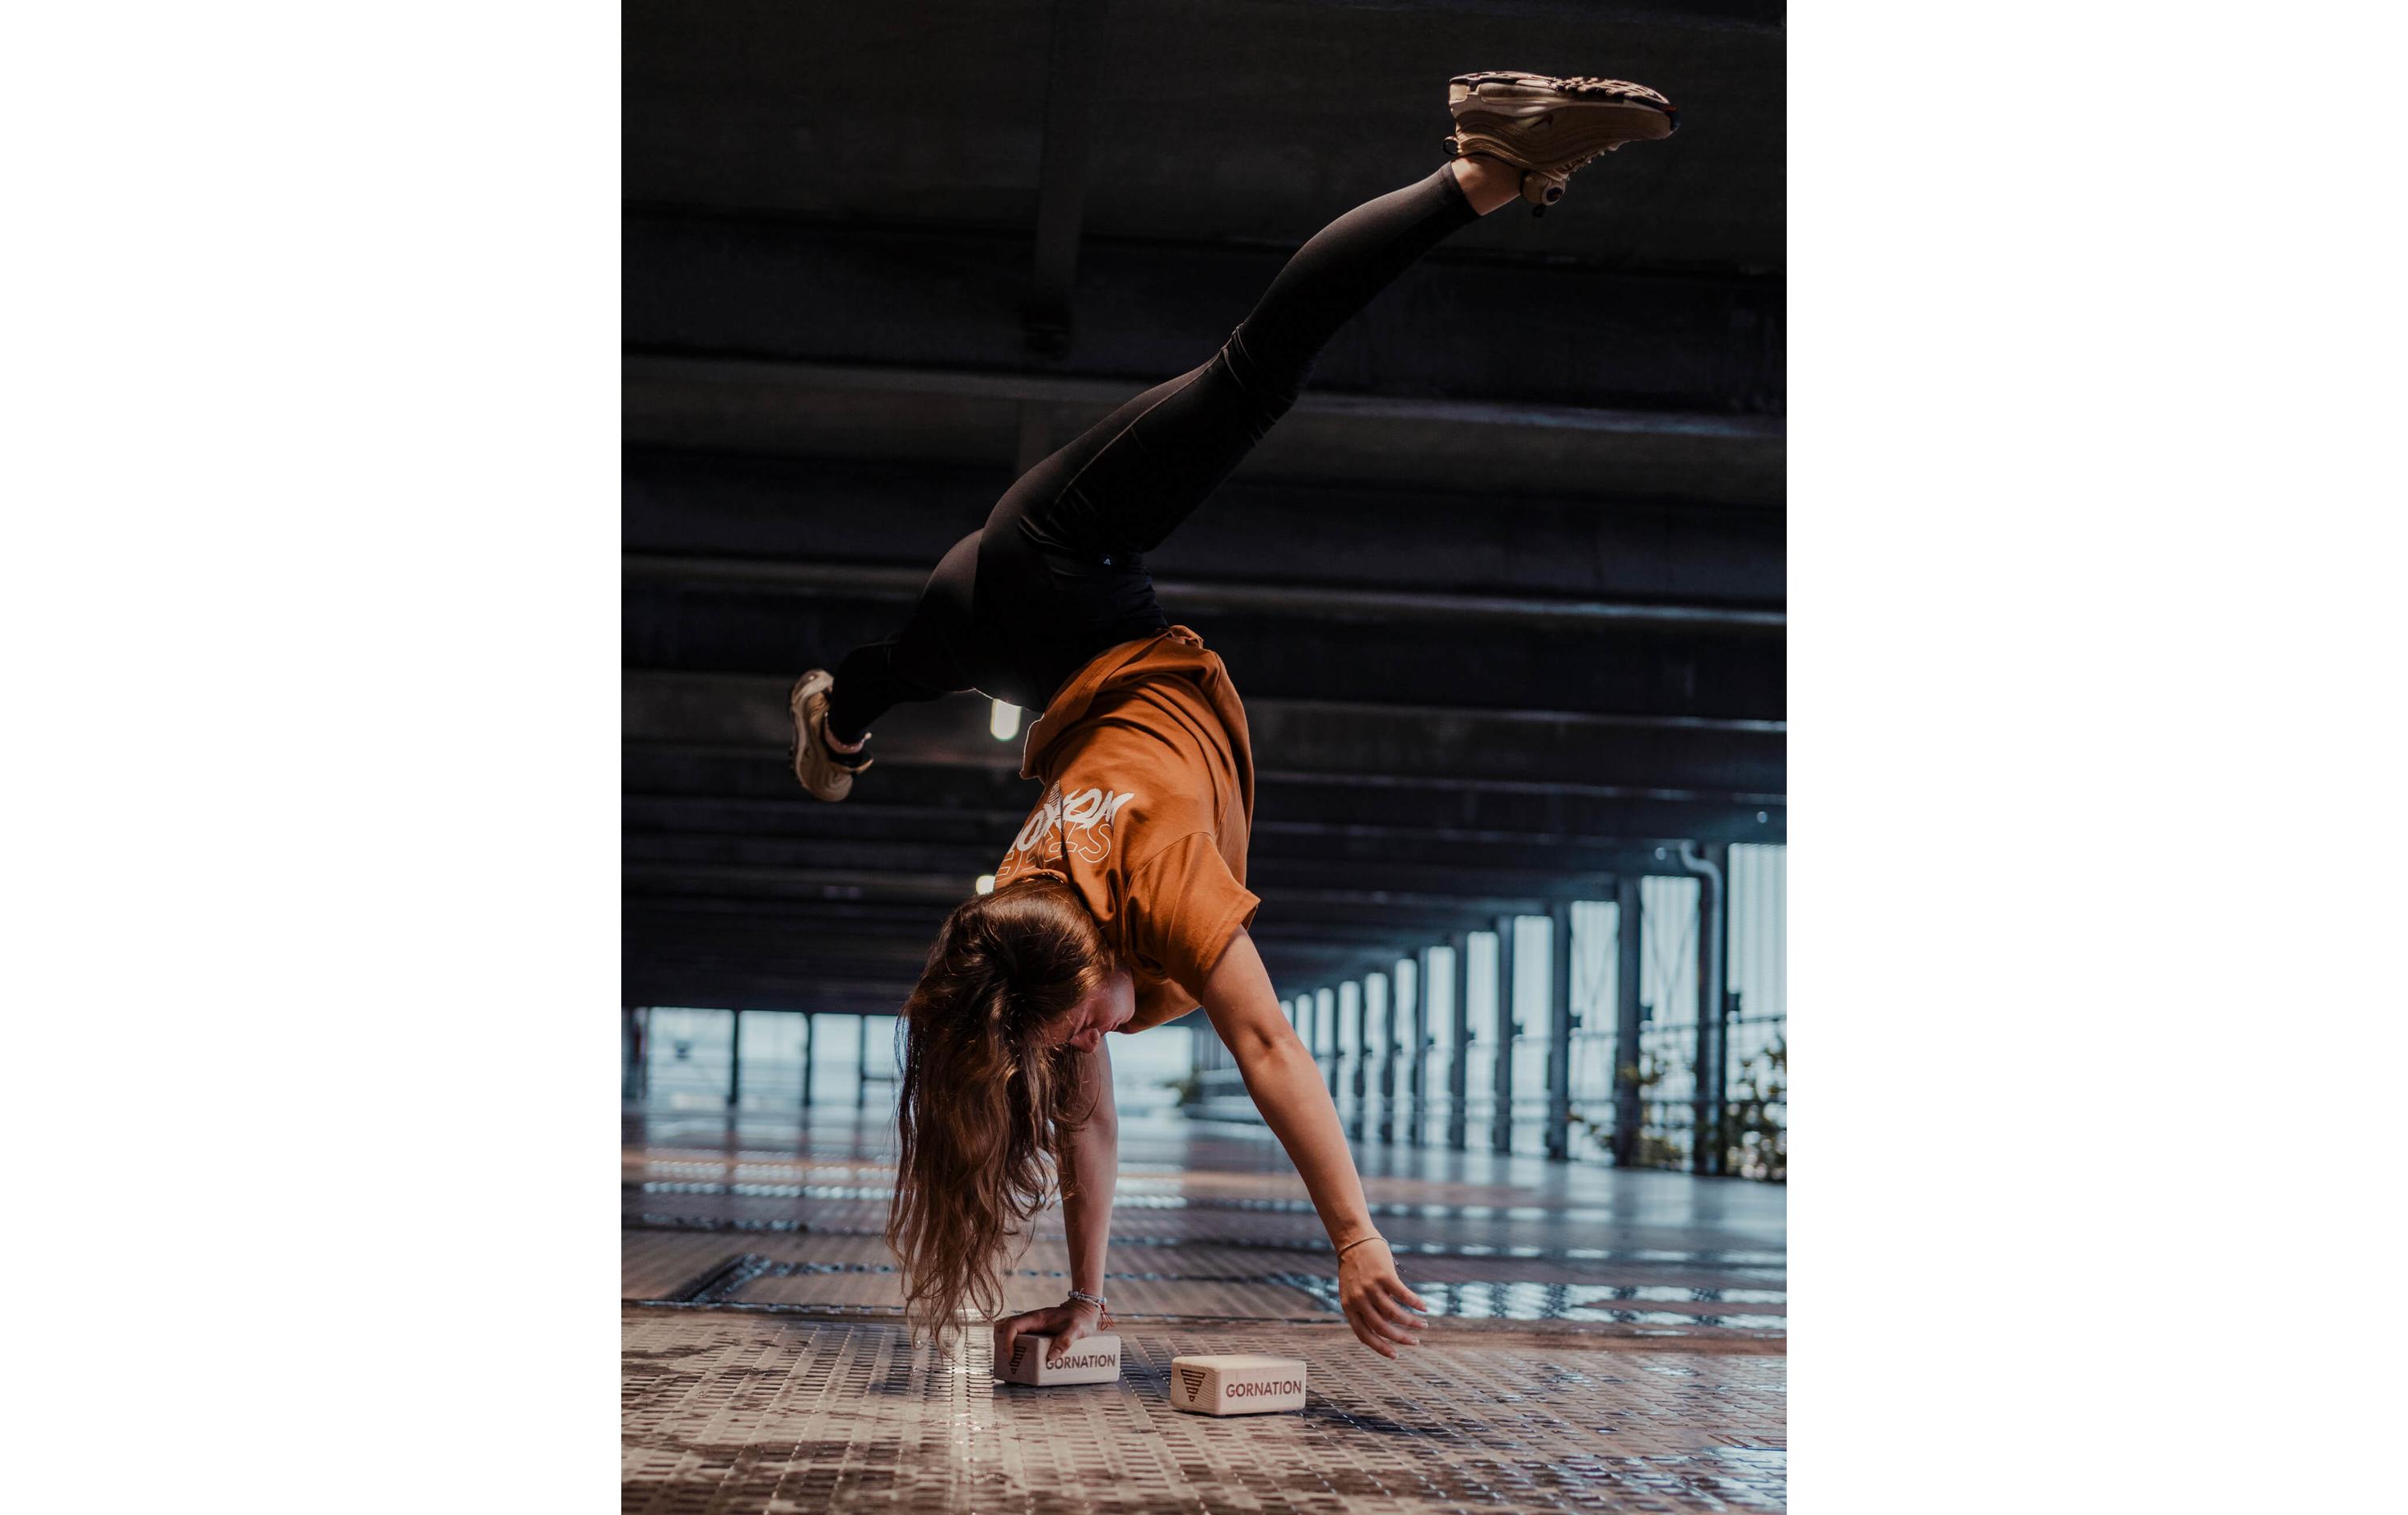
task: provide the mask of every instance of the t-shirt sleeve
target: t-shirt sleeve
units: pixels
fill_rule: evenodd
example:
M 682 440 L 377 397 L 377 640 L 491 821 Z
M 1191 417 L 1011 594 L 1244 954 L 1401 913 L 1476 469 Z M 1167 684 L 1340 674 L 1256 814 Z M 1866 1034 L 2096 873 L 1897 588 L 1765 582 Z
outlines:
M 1259 907 L 1259 898 L 1236 880 L 1210 834 L 1196 832 L 1165 848 L 1131 876 L 1125 906 L 1128 947 L 1149 966 L 1193 995 L 1200 995 L 1202 984 L 1236 934 L 1250 923 Z

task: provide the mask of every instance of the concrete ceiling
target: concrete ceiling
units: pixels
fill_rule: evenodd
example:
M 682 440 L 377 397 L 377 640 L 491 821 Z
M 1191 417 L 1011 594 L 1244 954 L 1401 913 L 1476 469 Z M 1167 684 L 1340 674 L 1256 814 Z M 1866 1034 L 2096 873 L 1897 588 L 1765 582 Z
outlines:
M 1259 939 L 1284 993 L 1315 988 L 1437 937 L 1566 896 L 1593 897 L 1676 841 L 1784 837 L 1784 37 L 1779 6 L 1617 7 L 1566 3 L 1020 3 L 867 7 L 708 0 L 625 12 L 625 992 L 631 1003 L 892 1010 L 945 909 L 989 870 L 1034 795 L 968 696 L 880 723 L 881 765 L 844 806 L 808 801 L 783 769 L 782 689 L 796 671 L 892 629 L 915 581 L 1035 454 L 1216 347 L 1290 250 L 1334 214 L 1437 165 L 1448 74 L 1496 65 L 1610 74 L 1658 86 L 1683 108 L 1681 134 L 1596 164 L 1543 219 L 1509 207 L 1456 236 L 1356 319 L 1316 367 L 1313 388 L 1211 505 L 1152 560 L 1171 616 L 1196 623 L 1229 662 L 1257 733 Z
M 1401 0 L 1112 0 L 1101 8 L 1084 231 L 1096 237 L 1296 246 L 1339 210 L 1427 171 L 1448 129 L 1443 81 L 1467 69 L 1514 68 L 1627 78 L 1661 90 L 1683 110 L 1680 135 L 1653 153 L 1624 153 L 1545 218 L 1497 215 L 1454 241 L 1453 250 L 1568 258 L 1616 267 L 1775 273 L 1784 267 L 1784 7 L 1742 0 L 1641 7 L 1541 0 L 1476 5 Z M 624 196 L 635 204 L 1025 234 L 1034 218 L 1054 8 L 1047 0 L 933 4 L 797 4 L 791 0 L 631 4 L 624 15 Z

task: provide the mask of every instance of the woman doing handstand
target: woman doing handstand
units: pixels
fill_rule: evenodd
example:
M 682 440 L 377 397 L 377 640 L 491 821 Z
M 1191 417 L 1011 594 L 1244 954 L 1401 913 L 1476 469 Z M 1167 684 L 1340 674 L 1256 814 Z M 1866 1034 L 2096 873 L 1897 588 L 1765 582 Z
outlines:
M 818 798 L 840 801 L 867 767 L 869 725 L 893 706 L 971 689 L 1043 713 L 1027 733 L 1022 776 L 1040 781 L 1043 795 L 997 865 L 995 889 L 951 912 L 904 1010 L 899 1169 L 886 1236 L 902 1262 L 912 1321 L 940 1330 L 969 1303 L 987 1315 L 1001 1308 L 999 1264 L 1059 1177 L 1074 1286 L 1064 1304 L 1001 1322 L 998 1351 L 1024 1330 L 1050 1335 L 1054 1354 L 1105 1324 L 1105 1259 L 1117 1147 L 1106 1033 L 1144 1031 L 1202 1006 L 1305 1185 L 1339 1258 L 1340 1307 L 1358 1339 L 1384 1356 L 1417 1341 L 1419 1300 L 1377 1232 L 1322 1073 L 1290 1025 L 1248 931 L 1259 901 L 1244 885 L 1254 778 L 1244 711 L 1219 657 L 1161 612 L 1143 559 L 1203 502 L 1295 402 L 1317 355 L 1340 326 L 1436 243 L 1518 195 L 1541 208 L 1560 196 L 1570 172 L 1621 143 L 1670 136 L 1675 116 L 1663 95 L 1622 81 L 1493 72 L 1451 79 L 1452 158 L 1426 178 L 1350 209 L 1302 245 L 1216 353 L 1199 366 L 1140 394 L 1019 478 L 978 530 L 944 554 L 900 633 L 803 676 L 793 691 L 796 776 Z

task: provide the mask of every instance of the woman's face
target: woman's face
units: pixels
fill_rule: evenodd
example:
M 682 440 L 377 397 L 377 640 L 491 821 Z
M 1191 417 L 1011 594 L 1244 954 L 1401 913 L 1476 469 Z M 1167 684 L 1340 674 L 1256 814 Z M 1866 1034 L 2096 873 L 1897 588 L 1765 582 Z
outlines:
M 1120 968 L 1051 1025 L 1050 1045 L 1070 1045 L 1085 1052 L 1094 1050 L 1104 1035 L 1126 1023 L 1134 1015 L 1134 983 L 1128 970 Z

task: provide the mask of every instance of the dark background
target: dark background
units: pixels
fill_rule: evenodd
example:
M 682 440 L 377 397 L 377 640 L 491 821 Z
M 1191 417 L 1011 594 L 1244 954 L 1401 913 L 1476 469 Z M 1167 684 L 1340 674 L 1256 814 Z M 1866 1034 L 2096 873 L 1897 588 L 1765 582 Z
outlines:
M 1154 3 L 810 5 L 711 0 L 627 7 L 624 36 L 624 994 L 629 1004 L 892 1013 L 941 917 L 998 858 L 1036 794 L 971 695 L 881 721 L 878 765 L 841 806 L 810 801 L 786 771 L 784 692 L 795 674 L 891 630 L 939 552 L 978 523 L 1018 470 L 1129 395 L 1209 356 L 1296 245 L 1354 203 L 1425 176 L 1442 160 L 1447 76 L 1496 66 L 1627 78 L 1662 90 L 1682 111 L 1679 135 L 1599 160 L 1543 218 L 1516 203 L 1454 236 L 1340 334 L 1301 402 L 1213 502 L 1151 559 L 1168 614 L 1201 630 L 1246 696 L 1261 775 L 1250 882 L 1265 901 L 1255 932 L 1283 994 L 1384 966 L 1433 938 L 1677 866 L 1677 842 L 1784 841 L 1784 36 L 1777 5 Z

